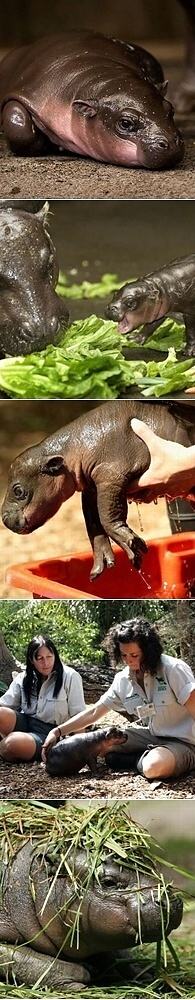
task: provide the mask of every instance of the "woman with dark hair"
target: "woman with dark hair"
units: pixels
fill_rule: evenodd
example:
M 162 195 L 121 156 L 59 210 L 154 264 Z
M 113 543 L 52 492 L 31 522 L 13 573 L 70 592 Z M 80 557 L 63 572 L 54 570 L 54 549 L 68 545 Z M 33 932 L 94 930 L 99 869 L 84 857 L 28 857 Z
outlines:
M 55 645 L 50 638 L 39 635 L 30 641 L 27 650 L 26 669 L 17 674 L 7 691 L 0 699 L 0 731 L 1 735 L 0 750 L 0 756 L 5 760 L 10 762 L 36 760 L 41 759 L 41 749 L 46 737 L 51 730 L 66 719 L 70 719 L 85 708 L 82 681 L 80 675 L 72 668 L 62 663 Z
M 166 778 L 173 775 L 177 776 L 195 768 L 195 680 L 191 668 L 183 660 L 164 654 L 156 627 L 145 619 L 136 618 L 111 627 L 102 644 L 108 655 L 114 669 L 122 662 L 126 666 L 117 672 L 109 689 L 92 708 L 79 714 L 70 726 L 69 721 L 55 729 L 47 736 L 42 753 L 45 760 L 45 748 L 54 744 L 71 731 L 75 733 L 98 721 L 104 715 L 111 710 L 125 714 L 127 718 L 137 720 L 129 723 L 127 742 L 120 747 L 120 765 L 122 759 L 125 768 L 135 762 L 139 772 L 149 780 Z M 106 756 L 110 763 L 118 762 L 119 755 L 117 750 Z

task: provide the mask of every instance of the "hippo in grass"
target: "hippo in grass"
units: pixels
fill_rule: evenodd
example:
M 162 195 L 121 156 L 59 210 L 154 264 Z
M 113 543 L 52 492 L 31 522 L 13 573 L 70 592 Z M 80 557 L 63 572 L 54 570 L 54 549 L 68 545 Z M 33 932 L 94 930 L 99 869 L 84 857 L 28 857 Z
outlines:
M 147 549 L 146 543 L 127 525 L 127 503 L 132 500 L 147 502 L 148 490 L 138 486 L 139 477 L 150 465 L 150 456 L 147 446 L 131 429 L 131 419 L 135 417 L 145 421 L 159 436 L 188 446 L 195 443 L 195 406 L 179 403 L 156 403 L 127 400 L 108 401 L 88 412 L 45 439 L 40 443 L 22 452 L 13 462 L 9 471 L 7 492 L 2 507 L 2 518 L 5 526 L 20 534 L 28 534 L 42 525 L 57 512 L 61 505 L 77 491 L 81 492 L 83 511 L 87 530 L 94 554 L 91 578 L 101 574 L 106 564 L 110 568 L 114 563 L 114 556 L 110 542 L 110 537 L 124 550 L 137 569 L 141 566 L 142 558 Z M 149 499 L 155 499 L 159 494 L 159 488 L 149 489 Z M 190 496 L 190 502 L 195 505 L 195 485 Z M 166 485 L 162 493 L 166 496 Z
M 136 333 L 136 339 L 141 345 L 148 339 L 166 317 L 171 317 L 184 321 L 186 328 L 186 344 L 185 353 L 189 356 L 195 357 L 195 253 L 190 256 L 179 258 L 138 279 L 124 285 L 115 293 L 110 304 L 106 307 L 106 315 L 110 319 L 118 322 L 118 329 L 121 334 L 127 334 L 129 342 L 133 333 L 140 326 L 144 327 Z
M 153 56 L 139 46 L 113 38 L 84 31 L 72 31 L 53 37 L 49 36 L 9 54 L 0 63 L 1 124 L 12 151 L 18 155 L 40 155 L 48 151 L 54 153 L 58 149 L 90 157 L 100 161 L 132 167 L 145 167 L 153 170 L 177 165 L 182 158 L 184 150 L 182 136 L 175 125 L 173 107 L 165 97 L 166 85 L 160 64 Z
M 125 743 L 127 739 L 127 733 L 119 727 L 110 727 L 105 729 L 100 728 L 95 731 L 76 734 L 61 740 L 53 747 L 46 752 L 46 767 L 49 774 L 54 777 L 72 776 L 78 773 L 87 764 L 93 774 L 97 772 L 97 756 L 105 757 L 116 746 Z
M 140 874 L 141 894 L 137 887 L 136 872 L 119 862 L 109 859 L 101 863 L 98 869 L 98 878 L 92 875 L 89 880 L 89 860 L 84 851 L 78 850 L 74 862 L 74 883 L 64 865 L 54 881 L 57 866 L 47 853 L 43 855 L 28 842 L 16 854 L 10 865 L 6 867 L 2 892 L 2 909 L 0 913 L 0 951 L 1 975 L 13 982 L 13 978 L 26 986 L 34 986 L 41 978 L 41 988 L 59 989 L 64 987 L 81 991 L 93 980 L 93 969 L 100 969 L 100 955 L 104 971 L 106 963 L 106 954 L 116 958 L 117 949 L 130 949 L 140 941 L 140 934 L 143 943 L 160 941 L 162 937 L 162 913 L 166 937 L 182 922 L 182 900 L 169 885 L 163 894 L 161 882 L 161 905 L 159 905 L 159 886 L 154 874 Z M 80 903 L 79 936 L 75 928 L 75 916 Z M 71 858 L 69 854 L 69 869 L 71 864 Z
M 58 278 L 58 268 L 55 248 L 52 241 L 49 230 L 49 204 L 45 203 L 41 209 L 33 214 L 22 209 L 7 207 L 0 207 L 0 356 L 26 354 L 44 349 L 48 344 L 56 344 L 62 331 L 67 327 L 69 316 L 63 299 L 56 294 L 55 289 Z

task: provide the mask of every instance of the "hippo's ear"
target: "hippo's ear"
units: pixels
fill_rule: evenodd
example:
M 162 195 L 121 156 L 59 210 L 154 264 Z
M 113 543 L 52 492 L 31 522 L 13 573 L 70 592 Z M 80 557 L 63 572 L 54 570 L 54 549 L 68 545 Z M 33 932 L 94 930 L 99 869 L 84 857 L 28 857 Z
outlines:
M 40 210 L 37 211 L 36 215 L 40 220 L 45 221 L 45 220 L 47 217 L 49 210 L 49 203 L 50 202 L 46 201 Z
M 44 475 L 56 476 L 61 474 L 65 472 L 65 468 L 63 456 L 56 455 L 58 456 L 52 456 L 54 457 L 48 459 L 41 468 L 40 472 Z
M 156 87 L 156 88 L 162 97 L 165 97 L 167 91 L 168 85 L 169 80 L 165 80 L 165 81 L 159 83 L 155 85 Z
M 81 115 L 85 117 L 93 117 L 97 114 L 98 108 L 98 102 L 95 100 L 89 101 L 79 100 L 80 99 L 73 101 L 73 109 L 75 110 Z

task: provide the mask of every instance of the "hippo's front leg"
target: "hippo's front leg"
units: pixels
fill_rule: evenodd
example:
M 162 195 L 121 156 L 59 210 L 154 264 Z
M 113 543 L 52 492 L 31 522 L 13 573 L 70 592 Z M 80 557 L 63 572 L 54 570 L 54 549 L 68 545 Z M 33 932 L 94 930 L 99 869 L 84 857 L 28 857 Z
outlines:
M 128 557 L 134 564 L 135 568 L 139 569 L 141 565 L 143 555 L 147 550 L 146 543 L 130 529 L 127 523 L 127 502 L 124 490 L 118 483 L 108 480 L 108 485 L 102 485 L 99 481 L 97 484 L 97 503 L 100 519 L 105 532 L 109 536 L 127 553 Z
M 163 322 L 163 318 L 150 323 L 144 324 L 144 325 L 140 331 L 141 332 L 136 332 L 136 341 L 142 345 L 152 334 L 155 330 L 159 328 L 160 324 Z M 127 340 L 130 341 L 131 339 L 135 340 L 135 331 L 133 331 L 129 334 L 127 334 Z
M 187 357 L 194 357 L 195 359 L 195 313 L 193 317 L 191 313 L 190 317 L 189 315 L 184 315 L 184 320 L 186 328 L 186 343 L 185 354 L 187 354 Z
M 18 946 L 3 944 L 0 943 L 0 957 L 1 974 L 12 983 L 14 976 L 19 983 L 23 983 L 27 986 L 33 987 L 42 975 L 41 988 L 49 987 L 55 989 L 62 988 L 67 984 L 71 986 L 71 990 L 79 991 L 89 984 L 91 978 L 89 971 L 80 964 L 67 961 L 56 958 L 52 958 L 41 953 L 37 953 L 27 946 Z
M 102 573 L 105 565 L 109 568 L 113 566 L 115 561 L 109 539 L 102 526 L 98 511 L 96 493 L 94 488 L 94 490 L 87 488 L 82 494 L 82 506 L 87 530 L 94 554 L 94 560 L 92 569 L 90 575 L 90 579 L 93 579 Z
M 40 155 L 46 151 L 46 145 L 48 142 L 42 134 L 33 123 L 31 116 L 25 107 L 17 101 L 9 100 L 4 106 L 2 112 L 2 122 L 3 130 L 9 143 L 11 150 L 17 155 Z

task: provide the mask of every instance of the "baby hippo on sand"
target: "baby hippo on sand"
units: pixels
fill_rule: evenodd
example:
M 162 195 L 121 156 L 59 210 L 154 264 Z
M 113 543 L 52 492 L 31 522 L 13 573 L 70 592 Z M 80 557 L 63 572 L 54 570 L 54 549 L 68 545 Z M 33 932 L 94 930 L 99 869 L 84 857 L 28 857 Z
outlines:
M 195 254 L 191 255 L 174 261 L 151 273 L 147 274 L 140 279 L 125 285 L 115 293 L 111 302 L 106 311 L 106 315 L 110 319 L 118 322 L 119 330 L 122 334 L 131 333 L 143 324 L 143 329 L 135 337 L 142 345 L 166 316 L 179 316 L 185 322 L 186 330 L 186 350 L 187 356 L 195 356 Z
M 127 738 L 127 733 L 118 727 L 112 727 L 91 732 L 79 733 L 63 739 L 53 747 L 48 750 L 46 757 L 46 767 L 49 774 L 54 777 L 63 776 L 72 776 L 78 773 L 87 763 L 92 773 L 96 773 L 97 765 L 97 756 L 105 757 L 115 746 L 126 742 Z

